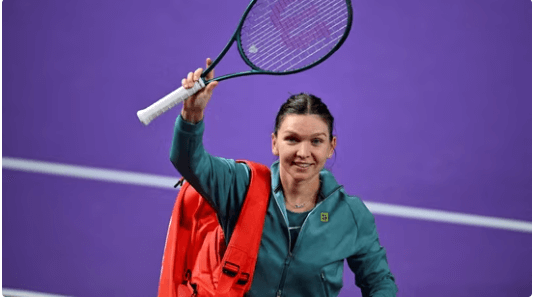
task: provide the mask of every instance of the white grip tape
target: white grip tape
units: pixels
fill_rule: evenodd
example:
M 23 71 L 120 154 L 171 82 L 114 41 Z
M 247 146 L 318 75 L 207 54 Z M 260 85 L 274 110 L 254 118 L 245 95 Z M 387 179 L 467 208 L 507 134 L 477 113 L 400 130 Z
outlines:
M 137 115 L 140 121 L 145 125 L 147 125 L 153 120 L 174 106 L 181 102 L 185 100 L 196 93 L 200 90 L 205 87 L 204 79 L 199 79 L 192 88 L 188 89 L 181 87 L 175 90 L 143 110 L 138 111 Z

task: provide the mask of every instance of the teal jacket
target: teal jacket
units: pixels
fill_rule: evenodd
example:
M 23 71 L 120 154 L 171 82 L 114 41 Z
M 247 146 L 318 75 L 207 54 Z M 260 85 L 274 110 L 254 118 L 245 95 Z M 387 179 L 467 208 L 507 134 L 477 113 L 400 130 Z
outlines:
M 389 269 L 384 248 L 380 245 L 375 225 L 374 217 L 359 198 L 348 195 L 336 181 L 331 173 L 324 169 L 320 172 L 321 188 L 318 203 L 305 220 L 292 252 L 285 204 L 279 176 L 279 164 L 277 160 L 271 167 L 272 191 L 270 196 L 258 258 L 252 285 L 247 296 L 337 296 L 342 286 L 344 262 L 345 258 L 355 275 L 355 283 L 361 290 L 363 296 L 396 296 L 397 288 Z M 228 242 L 236 223 L 249 183 L 249 168 L 244 164 L 211 155 L 205 151 L 202 141 L 204 121 L 194 124 L 186 122 L 179 115 L 176 122 L 170 156 L 171 162 L 186 180 L 206 199 L 215 207 Z

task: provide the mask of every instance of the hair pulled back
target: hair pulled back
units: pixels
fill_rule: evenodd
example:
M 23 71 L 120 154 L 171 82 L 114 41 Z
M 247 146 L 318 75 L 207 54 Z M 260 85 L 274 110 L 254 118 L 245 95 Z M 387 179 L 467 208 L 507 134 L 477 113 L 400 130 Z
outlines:
M 286 115 L 294 114 L 299 115 L 319 115 L 328 126 L 330 142 L 333 138 L 333 132 L 334 118 L 326 106 L 319 97 L 317 97 L 311 94 L 301 93 L 295 95 L 291 95 L 285 103 L 280 108 L 275 121 L 274 133 L 277 137 L 277 133 Z

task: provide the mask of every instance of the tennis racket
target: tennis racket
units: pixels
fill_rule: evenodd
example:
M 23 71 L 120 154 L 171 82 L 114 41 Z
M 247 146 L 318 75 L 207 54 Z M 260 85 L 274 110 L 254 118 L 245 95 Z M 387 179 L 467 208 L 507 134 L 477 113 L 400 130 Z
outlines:
M 350 0 L 252 0 L 248 6 L 230 40 L 219 55 L 208 68 L 203 71 L 200 78 L 191 89 L 181 87 L 162 98 L 147 108 L 137 112 L 138 119 L 146 125 L 166 111 L 197 92 L 212 81 L 220 81 L 241 76 L 259 74 L 282 75 L 297 73 L 311 68 L 324 61 L 339 49 L 349 34 L 352 22 L 352 8 Z M 235 41 L 241 57 L 251 70 L 224 75 L 206 81 L 205 77 L 222 59 Z

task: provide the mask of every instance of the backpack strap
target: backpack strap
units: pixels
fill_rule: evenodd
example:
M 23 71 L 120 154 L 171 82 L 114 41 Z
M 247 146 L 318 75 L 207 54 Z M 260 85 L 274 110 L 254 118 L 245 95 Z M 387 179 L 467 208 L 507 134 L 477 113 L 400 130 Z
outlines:
M 221 269 L 217 289 L 217 296 L 243 296 L 250 289 L 254 272 L 263 231 L 264 221 L 271 190 L 271 182 L 270 169 L 264 165 L 249 161 L 239 160 L 237 162 L 246 163 L 251 171 L 250 184 L 237 222 L 223 259 L 221 263 Z
M 186 257 L 186 253 L 189 248 L 191 233 L 191 229 L 184 229 L 182 222 L 183 204 L 189 184 L 185 183 L 180 190 L 174 205 L 166 236 L 163 259 L 160 274 L 160 279 L 158 289 L 158 296 L 162 297 L 178 296 L 178 285 L 188 277 L 183 275 L 185 270 Z

